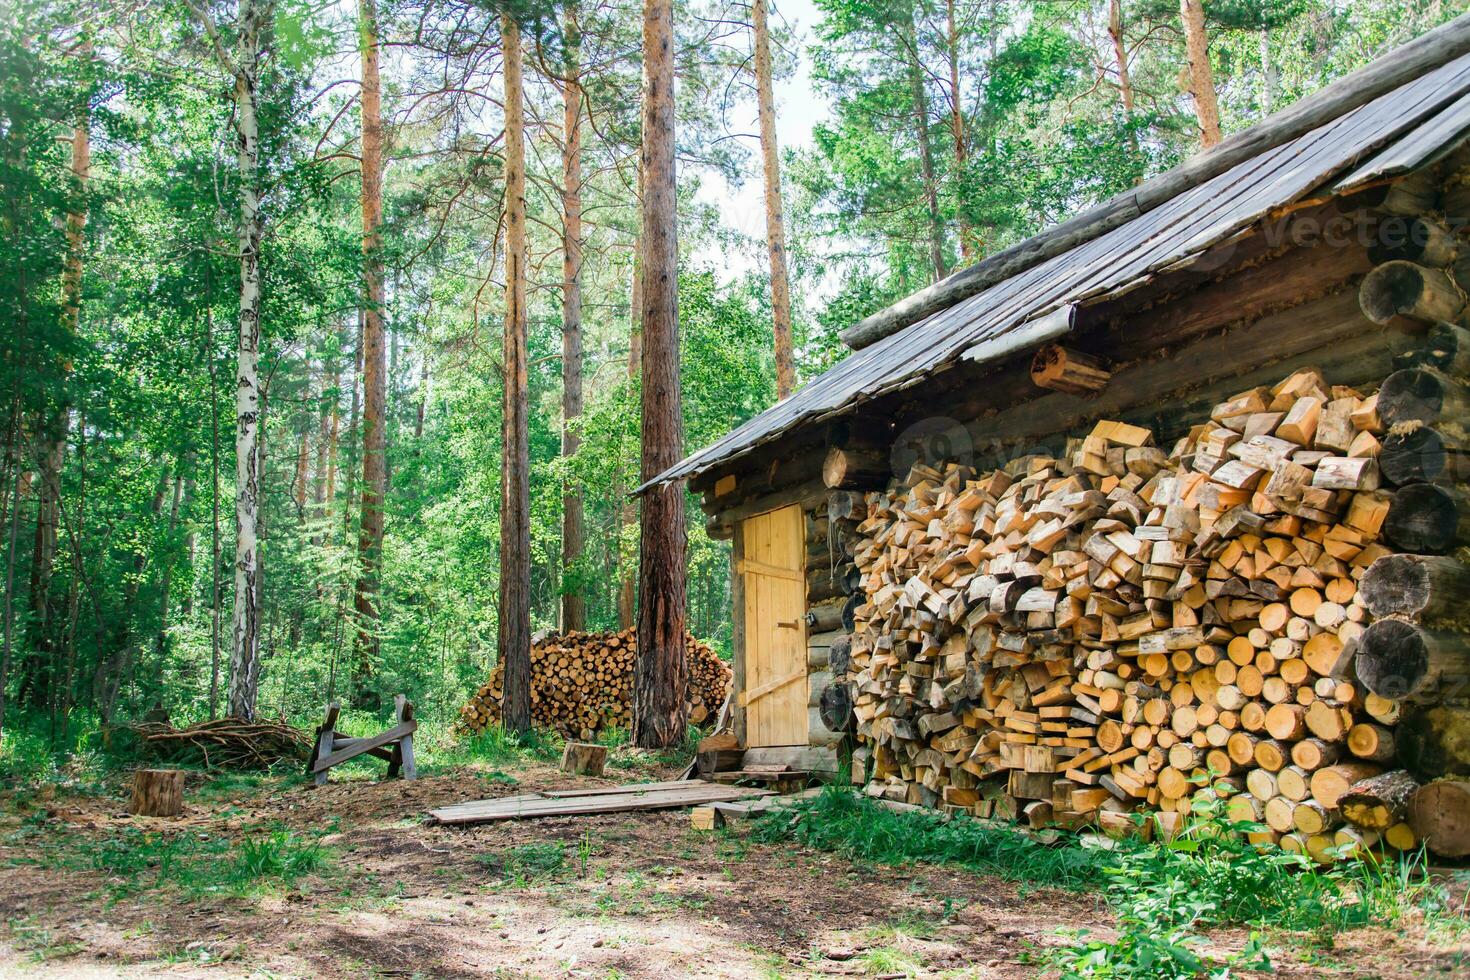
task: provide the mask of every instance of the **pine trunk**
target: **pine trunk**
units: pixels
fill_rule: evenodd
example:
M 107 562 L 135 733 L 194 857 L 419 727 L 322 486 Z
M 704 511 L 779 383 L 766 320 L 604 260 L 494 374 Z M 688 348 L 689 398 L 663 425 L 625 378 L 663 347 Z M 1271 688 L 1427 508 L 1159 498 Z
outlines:
M 677 297 L 677 249 L 675 159 L 674 46 L 672 0 L 645 0 L 643 33 L 644 73 L 642 148 L 643 221 L 641 239 L 643 266 L 642 442 L 641 475 L 646 481 L 680 460 L 683 448 Z M 678 483 L 654 488 L 643 497 L 640 536 L 638 639 L 633 705 L 633 740 L 639 747 L 656 748 L 677 744 L 685 735 L 687 668 L 684 645 L 687 587 L 684 487 Z
M 364 280 L 362 353 L 363 357 L 363 450 L 359 552 L 359 572 L 354 598 L 357 626 L 353 675 L 354 696 L 363 704 L 369 701 L 367 684 L 375 668 L 378 651 L 378 615 L 377 597 L 384 523 L 383 507 L 386 490 L 386 374 L 383 310 L 385 301 L 381 246 L 383 143 L 376 0 L 360 0 L 360 26 L 362 69 L 362 240 Z
M 770 276 L 777 392 L 778 401 L 789 397 L 795 389 L 795 373 L 792 336 L 791 303 L 787 266 L 780 170 L 779 149 L 777 144 L 768 21 L 768 0 L 753 0 L 752 21 L 754 40 L 754 63 L 757 91 L 763 166 L 767 239 Z
M 566 76 L 564 89 L 563 203 L 564 215 L 563 244 L 563 410 L 562 455 L 574 457 L 581 443 L 576 424 L 583 412 L 583 347 L 581 283 L 582 243 L 581 103 L 583 96 L 579 78 L 579 30 L 576 0 L 569 0 L 565 6 Z M 569 483 L 563 494 L 562 549 L 563 577 L 561 604 L 562 631 L 585 630 L 586 609 L 579 569 L 584 547 L 583 503 L 579 490 Z
M 506 13 L 501 18 L 504 60 L 506 223 L 505 315 L 503 349 L 503 461 L 501 484 L 501 526 L 498 646 L 505 677 L 504 725 L 509 730 L 521 732 L 530 728 L 530 574 L 528 436 L 528 391 L 526 282 L 528 254 L 526 227 L 524 126 L 522 80 L 522 56 L 518 24 Z
M 1202 148 L 1209 149 L 1222 141 L 1218 105 L 1210 61 L 1202 0 L 1180 0 L 1180 11 L 1184 29 L 1189 72 L 1190 89 L 1200 130 Z

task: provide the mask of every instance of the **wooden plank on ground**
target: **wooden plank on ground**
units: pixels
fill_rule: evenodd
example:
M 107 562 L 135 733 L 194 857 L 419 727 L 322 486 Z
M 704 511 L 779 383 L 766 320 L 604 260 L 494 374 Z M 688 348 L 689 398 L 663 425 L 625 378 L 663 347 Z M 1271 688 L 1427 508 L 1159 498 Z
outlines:
M 621 784 L 613 786 L 542 791 L 539 795 L 556 799 L 631 793 L 642 793 L 661 790 L 678 789 L 691 785 L 690 780 L 673 780 L 658 782 Z
M 449 825 L 556 816 L 568 816 L 664 809 L 771 795 L 770 791 L 745 787 L 733 787 L 690 782 L 677 789 L 665 789 L 642 793 L 611 793 L 567 799 L 514 797 L 465 803 L 430 811 L 430 822 Z

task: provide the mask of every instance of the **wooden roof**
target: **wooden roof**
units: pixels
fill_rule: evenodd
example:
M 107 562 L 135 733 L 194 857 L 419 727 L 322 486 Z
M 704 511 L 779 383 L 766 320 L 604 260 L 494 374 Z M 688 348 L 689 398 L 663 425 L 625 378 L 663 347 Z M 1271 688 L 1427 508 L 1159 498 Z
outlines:
M 1077 243 L 857 351 L 789 397 L 642 485 L 636 492 L 671 481 L 694 477 L 726 464 L 796 429 L 837 416 L 868 400 L 912 386 L 961 360 L 988 362 L 1064 335 L 1072 328 L 1071 311 L 1078 303 L 1121 292 L 1178 267 L 1243 233 L 1271 212 L 1325 189 L 1334 194 L 1422 166 L 1463 138 L 1470 127 L 1470 48 L 1460 42 L 1458 56 L 1302 134 L 1260 152 L 1180 192 L 1134 218 Z M 1459 41 L 1470 40 L 1469 14 L 1446 27 L 1459 27 Z M 1359 73 L 1372 74 L 1390 55 Z M 1098 210 L 1116 209 L 1116 200 Z

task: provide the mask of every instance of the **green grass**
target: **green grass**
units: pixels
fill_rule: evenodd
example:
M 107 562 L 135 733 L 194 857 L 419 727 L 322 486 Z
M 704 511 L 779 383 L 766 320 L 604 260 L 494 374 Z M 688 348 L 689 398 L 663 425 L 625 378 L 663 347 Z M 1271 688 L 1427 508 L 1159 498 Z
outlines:
M 558 877 L 568 870 L 568 858 L 566 845 L 558 841 L 532 843 L 506 848 L 478 856 L 478 860 L 490 870 L 500 882 L 509 884 L 515 887 L 522 887 Z
M 920 862 L 952 864 L 1011 880 L 1072 890 L 1102 887 L 1106 882 L 1106 854 L 1068 838 L 1058 846 L 1046 846 L 1019 832 L 981 824 L 969 819 L 947 819 L 935 811 L 892 811 L 867 798 L 835 785 L 816 797 L 797 806 L 802 818 L 793 824 L 790 808 L 761 818 L 754 829 L 755 838 L 769 842 L 786 839 L 861 861 L 897 865 Z
M 1304 856 L 1249 844 L 1245 835 L 1262 827 L 1228 820 L 1222 803 L 1197 809 L 1186 829 L 1170 842 L 1149 843 L 1136 836 L 1104 846 L 1089 846 L 1073 835 L 1062 835 L 1052 844 L 1009 829 L 926 811 L 892 811 L 845 788 L 835 787 L 798 806 L 800 819 L 793 822 L 791 811 L 765 817 L 755 826 L 755 837 L 769 842 L 791 840 L 865 862 L 900 865 L 923 862 L 955 865 L 1030 885 L 1103 892 L 1116 919 L 1116 938 L 1110 941 L 1075 932 L 1067 945 L 1032 951 L 1029 958 L 1047 974 L 1063 978 L 1119 978 L 1123 980 L 1164 980 L 1200 976 L 1225 976 L 1238 969 L 1270 969 L 1266 940 L 1330 946 L 1333 934 L 1369 924 L 1395 930 L 1417 920 L 1443 935 L 1463 935 L 1470 927 L 1463 908 L 1451 907 L 1446 891 L 1427 879 L 1423 854 L 1381 861 L 1368 856 L 1322 868 Z M 1202 933 L 1218 927 L 1245 927 L 1253 931 L 1244 949 L 1226 956 L 1210 956 Z M 917 935 L 900 923 L 878 936 Z
M 202 832 L 162 833 L 126 828 L 99 840 L 48 828 L 25 828 L 9 836 L 8 844 L 24 844 L 27 857 L 12 859 L 11 866 L 29 865 L 100 873 L 106 877 L 105 891 L 114 900 L 160 889 L 176 890 L 190 897 L 217 894 L 241 896 L 292 888 L 304 877 L 327 867 L 332 855 L 316 841 L 281 828 L 264 829 L 239 840 Z
M 420 769 L 426 772 L 446 771 L 453 768 L 487 766 L 495 768 L 512 767 L 530 762 L 549 763 L 559 761 L 565 742 L 557 733 L 533 731 L 522 734 L 511 732 L 497 725 L 489 727 L 471 736 L 461 737 L 445 743 L 430 743 L 421 755 Z

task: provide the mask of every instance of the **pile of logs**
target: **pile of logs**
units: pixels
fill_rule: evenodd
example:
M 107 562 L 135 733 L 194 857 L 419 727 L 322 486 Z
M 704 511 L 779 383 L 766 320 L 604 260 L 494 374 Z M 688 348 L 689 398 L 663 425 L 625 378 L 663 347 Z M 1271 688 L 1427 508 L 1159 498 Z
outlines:
M 1456 560 L 1398 555 L 1394 551 L 1443 552 L 1470 535 L 1470 510 L 1462 490 L 1423 482 L 1392 493 L 1380 488 L 1382 469 L 1443 469 L 1458 463 L 1458 449 L 1426 452 L 1427 432 L 1458 448 L 1449 420 L 1470 418 L 1465 389 L 1432 367 L 1414 367 L 1391 376 L 1377 395 L 1329 384 L 1313 369 L 1230 398 L 1168 450 L 1155 446 L 1150 429 L 1103 421 L 1059 458 L 1034 454 L 981 474 L 961 464 L 915 465 L 906 478 L 857 500 L 852 554 L 860 582 L 852 605 L 847 679 L 859 745 L 853 769 L 868 768 L 870 795 L 1041 824 L 1132 828 L 1131 810 L 1153 810 L 1159 831 L 1171 834 L 1201 800 L 1227 797 L 1230 814 L 1265 826 L 1258 838 L 1325 860 L 1336 846 L 1415 845 L 1408 810 L 1419 784 L 1400 767 L 1395 724 L 1413 698 L 1441 698 L 1445 684 L 1470 666 L 1459 630 L 1470 579 Z
M 173 762 L 197 763 L 209 767 L 265 769 L 284 761 L 305 760 L 313 742 L 307 733 L 288 724 L 283 720 L 264 720 L 249 722 L 236 717 L 201 722 L 184 728 L 176 728 L 166 721 L 145 721 L 132 727 L 145 753 L 153 758 Z
M 551 633 L 534 641 L 531 652 L 532 691 L 531 700 L 532 725 L 539 729 L 554 730 L 571 739 L 589 740 L 605 729 L 631 727 L 633 674 L 637 651 L 636 631 L 586 632 Z M 689 721 L 697 725 L 713 719 L 728 693 L 732 676 L 731 670 L 708 645 L 686 635 L 686 654 L 689 673 L 688 701 Z M 475 732 L 500 721 L 503 690 L 503 667 L 497 664 L 487 682 L 461 709 L 459 727 L 466 732 Z

